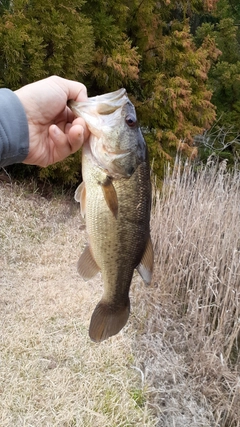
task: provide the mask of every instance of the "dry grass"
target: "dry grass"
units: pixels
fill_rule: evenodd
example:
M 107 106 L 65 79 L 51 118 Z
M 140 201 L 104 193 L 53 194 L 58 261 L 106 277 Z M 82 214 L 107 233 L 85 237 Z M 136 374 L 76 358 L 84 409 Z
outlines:
M 173 176 L 168 173 L 161 194 L 156 191 L 152 228 L 152 233 L 154 240 L 156 260 L 155 278 L 157 287 L 152 299 L 152 324 L 147 331 L 157 330 L 162 304 L 175 322 L 173 326 L 176 335 L 173 339 L 173 347 L 178 353 L 178 345 L 181 352 L 185 350 L 185 359 L 191 372 L 199 382 L 199 389 L 212 405 L 216 426 L 240 426 L 240 234 L 239 230 L 240 220 L 240 174 L 237 170 L 233 175 L 226 172 L 226 166 L 223 162 L 220 169 L 211 164 L 195 173 L 193 169 L 186 167 L 180 174 L 180 167 L 176 167 Z M 166 329 L 161 332 L 166 335 Z
M 0 202 L 1 206 L 0 223 L 1 254 L 0 265 L 0 299 L 1 313 L 0 326 L 1 330 L 0 345 L 0 427 L 11 426 L 79 426 L 108 427 L 119 426 L 154 425 L 153 418 L 143 399 L 141 378 L 138 371 L 134 369 L 134 359 L 131 339 L 127 333 L 118 335 L 115 339 L 99 345 L 93 344 L 88 337 L 88 328 L 90 315 L 101 294 L 100 277 L 88 283 L 82 282 L 76 271 L 76 262 L 86 236 L 82 226 L 77 208 L 74 204 L 55 199 L 48 201 L 38 195 L 27 194 L 22 187 L 2 186 L 0 190 Z
M 131 292 L 132 312 L 128 324 L 120 334 L 99 345 L 92 343 L 88 337 L 88 327 L 91 314 L 102 292 L 101 277 L 97 277 L 87 283 L 83 282 L 76 272 L 76 262 L 86 237 L 76 204 L 63 198 L 47 200 L 39 195 L 28 193 L 23 186 L 0 185 L 0 305 L 1 309 L 0 368 L 0 427 L 30 426 L 139 427 L 216 427 L 239 426 L 239 360 L 238 356 L 239 312 L 239 234 L 237 226 L 240 218 L 239 205 L 239 176 L 231 177 L 224 173 L 217 174 L 211 170 L 202 172 L 196 180 L 187 170 L 181 180 L 179 173 L 167 178 L 162 195 L 156 193 L 152 222 L 156 259 L 155 275 L 152 287 L 145 288 L 137 274 L 134 278 Z

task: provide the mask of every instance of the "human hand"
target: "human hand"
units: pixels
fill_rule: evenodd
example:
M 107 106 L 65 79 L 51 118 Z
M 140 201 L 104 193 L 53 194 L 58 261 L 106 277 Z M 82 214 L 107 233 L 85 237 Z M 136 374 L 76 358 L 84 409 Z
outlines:
M 25 110 L 28 122 L 29 132 L 29 153 L 23 163 L 45 167 L 62 160 L 79 149 L 89 136 L 89 132 L 84 120 L 80 118 L 74 119 L 74 115 L 67 106 L 67 100 L 72 99 L 79 101 L 83 101 L 87 100 L 87 94 L 86 87 L 80 83 L 55 76 L 53 76 L 25 86 L 15 92 L 22 104 Z

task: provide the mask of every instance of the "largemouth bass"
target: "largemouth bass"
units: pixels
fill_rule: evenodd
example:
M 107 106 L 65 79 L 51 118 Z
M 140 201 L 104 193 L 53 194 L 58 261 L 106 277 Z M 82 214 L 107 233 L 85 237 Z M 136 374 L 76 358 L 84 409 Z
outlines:
M 151 183 L 147 148 L 138 124 L 135 110 L 126 93 L 125 88 L 115 92 L 90 98 L 87 102 L 80 102 L 70 101 L 68 105 L 76 115 L 84 118 L 91 133 L 89 141 L 83 145 L 82 156 L 82 171 L 83 181 L 75 192 L 75 199 L 80 202 L 81 214 L 86 220 L 86 228 L 88 236 L 88 243 L 78 261 L 78 272 L 87 281 L 101 271 L 104 287 L 102 299 L 97 305 L 91 317 L 89 332 L 90 337 L 93 341 L 100 342 L 117 333 L 123 328 L 128 319 L 130 310 L 129 291 L 135 267 L 146 284 L 150 284 L 153 267 L 153 250 L 150 235 Z

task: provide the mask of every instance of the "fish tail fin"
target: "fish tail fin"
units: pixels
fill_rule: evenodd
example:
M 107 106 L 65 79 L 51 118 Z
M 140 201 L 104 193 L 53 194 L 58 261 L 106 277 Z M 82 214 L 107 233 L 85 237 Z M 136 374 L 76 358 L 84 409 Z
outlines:
M 89 330 L 89 335 L 92 340 L 96 342 L 100 342 L 105 340 L 110 337 L 116 334 L 124 327 L 127 322 L 129 316 L 130 310 L 130 302 L 128 297 L 126 305 L 119 307 L 101 300 L 97 305 L 92 315 Z

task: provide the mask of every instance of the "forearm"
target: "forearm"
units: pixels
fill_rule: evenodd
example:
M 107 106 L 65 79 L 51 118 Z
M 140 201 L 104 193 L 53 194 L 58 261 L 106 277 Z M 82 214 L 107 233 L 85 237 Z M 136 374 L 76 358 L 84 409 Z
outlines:
M 0 168 L 15 163 L 20 163 L 27 157 L 29 149 L 29 135 L 27 118 L 23 107 L 16 94 L 8 89 L 0 89 Z

